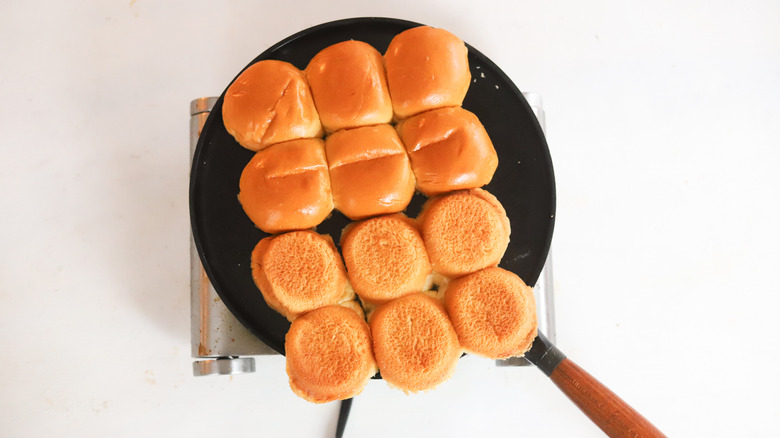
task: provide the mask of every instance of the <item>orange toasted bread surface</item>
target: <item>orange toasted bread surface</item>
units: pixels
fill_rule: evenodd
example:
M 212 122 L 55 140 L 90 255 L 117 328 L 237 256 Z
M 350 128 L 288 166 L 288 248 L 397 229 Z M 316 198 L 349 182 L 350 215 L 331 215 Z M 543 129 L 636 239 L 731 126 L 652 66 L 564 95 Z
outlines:
M 451 377 L 462 351 L 453 327 L 441 302 L 427 295 L 419 293 L 406 296 L 389 302 L 377 308 L 371 316 L 369 323 L 372 331 L 374 352 L 382 376 L 389 384 L 406 392 L 416 392 L 432 389 Z
M 536 335 L 537 321 L 533 291 L 516 274 L 494 266 L 454 280 L 448 286 L 445 296 L 445 305 L 461 344 L 466 351 L 492 359 L 503 359 L 524 354 L 530 347 Z
M 373 352 L 370 330 L 365 321 L 353 310 L 340 306 L 327 306 L 309 312 L 294 320 L 285 338 L 286 366 L 291 388 L 299 396 L 311 402 L 320 403 L 350 398 L 359 394 L 377 370 Z
M 425 290 L 432 269 L 422 239 L 414 221 L 401 214 L 394 214 L 374 218 L 351 224 L 342 236 L 341 246 L 350 281 L 357 294 L 365 304 L 378 305 L 408 294 Z
M 311 231 L 297 231 L 265 238 L 258 243 L 252 253 L 251 262 L 253 278 L 269 306 L 286 317 L 291 321 L 301 314 L 327 305 L 336 304 L 352 299 L 355 295 L 348 286 L 345 269 L 330 236 L 323 236 Z
M 448 277 L 458 277 L 499 263 L 509 243 L 510 225 L 504 209 L 494 196 L 480 188 L 451 193 L 430 199 L 424 207 L 419 221 L 424 242 L 434 270 Z

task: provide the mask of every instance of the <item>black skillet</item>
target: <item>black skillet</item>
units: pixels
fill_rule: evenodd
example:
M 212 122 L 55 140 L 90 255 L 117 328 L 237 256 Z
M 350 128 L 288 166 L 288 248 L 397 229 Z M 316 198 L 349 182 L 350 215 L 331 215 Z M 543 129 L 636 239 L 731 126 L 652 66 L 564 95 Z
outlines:
M 499 157 L 499 165 L 492 181 L 484 188 L 496 196 L 506 209 L 512 228 L 510 244 L 499 266 L 518 274 L 529 286 L 535 284 L 544 264 L 551 243 L 555 211 L 555 185 L 551 159 L 543 133 L 529 105 L 512 81 L 488 58 L 468 45 L 472 82 L 462 106 L 479 116 L 493 142 Z M 229 310 L 257 337 L 279 353 L 284 354 L 284 337 L 290 325 L 286 319 L 267 306 L 252 280 L 249 255 L 257 242 L 267 235 L 255 227 L 244 213 L 237 199 L 239 176 L 254 153 L 240 146 L 226 131 L 222 121 L 223 93 L 214 106 L 204 126 L 194 155 L 190 185 L 191 224 L 195 242 L 204 268 L 215 289 Z M 351 39 L 365 41 L 383 54 L 393 36 L 419 23 L 387 18 L 356 18 L 327 23 L 307 29 L 283 40 L 262 53 L 248 65 L 264 59 L 284 60 L 303 70 L 315 54 L 329 45 Z M 527 357 L 555 381 L 556 366 L 571 363 L 541 334 Z M 318 232 L 330 234 L 336 243 L 349 220 L 337 211 L 316 228 Z M 426 198 L 417 194 L 405 213 L 412 217 L 416 216 Z M 586 399 L 594 394 L 582 389 L 582 381 L 572 382 L 573 392 L 581 392 Z M 609 410 L 607 420 L 615 424 L 614 412 Z M 599 424 L 583 404 L 574 401 Z M 573 401 L 576 397 L 562 387 Z

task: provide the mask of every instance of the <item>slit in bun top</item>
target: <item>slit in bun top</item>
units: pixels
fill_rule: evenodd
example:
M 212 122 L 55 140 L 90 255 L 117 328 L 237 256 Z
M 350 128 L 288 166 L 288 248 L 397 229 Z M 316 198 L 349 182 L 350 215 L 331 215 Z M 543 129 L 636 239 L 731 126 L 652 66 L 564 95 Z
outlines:
M 272 60 L 263 60 L 252 65 L 242 72 L 230 86 L 225 93 L 222 110 L 223 121 L 226 129 L 242 146 L 255 152 L 274 144 L 301 138 L 321 137 L 323 133 L 322 126 L 303 72 L 287 62 Z
M 408 153 L 416 180 L 417 190 L 428 196 L 456 190 L 478 188 L 488 184 L 492 179 L 498 165 L 498 157 L 491 140 L 482 124 L 476 115 L 460 107 L 450 107 L 425 112 L 400 122 L 397 126 L 397 131 Z
M 393 114 L 382 55 L 372 46 L 363 42 L 351 40 L 329 46 L 318 53 L 309 63 L 305 71 L 322 124 L 327 132 L 334 132 L 339 130 L 383 123 L 388 123 L 392 120 Z
M 463 41 L 451 33 L 443 29 L 420 26 L 402 32 L 394 37 L 385 54 L 385 63 L 389 88 L 396 119 L 400 120 L 430 109 L 461 105 L 469 87 L 471 79 L 468 60 L 468 51 Z
M 245 167 L 240 177 L 238 198 L 245 212 L 255 225 L 263 231 L 270 234 L 293 230 L 302 230 L 318 226 L 333 211 L 333 202 L 323 139 L 300 139 L 274 145 L 256 153 Z
M 415 187 L 414 178 L 407 154 L 395 130 L 389 124 L 370 126 L 338 131 L 328 136 L 325 141 L 325 149 L 329 168 L 335 208 L 351 219 L 356 220 L 372 216 L 400 212 L 407 207 L 414 193 Z

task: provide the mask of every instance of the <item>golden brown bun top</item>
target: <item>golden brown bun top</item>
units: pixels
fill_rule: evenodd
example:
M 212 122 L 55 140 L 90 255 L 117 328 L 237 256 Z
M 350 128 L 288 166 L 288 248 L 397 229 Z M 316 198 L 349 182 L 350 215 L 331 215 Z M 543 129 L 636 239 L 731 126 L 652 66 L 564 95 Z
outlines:
M 382 377 L 390 384 L 406 392 L 414 392 L 432 389 L 452 376 L 462 351 L 453 327 L 441 302 L 424 294 L 419 293 L 406 296 L 389 302 L 377 308 L 372 315 L 369 322 L 374 340 L 374 352 Z
M 476 115 L 459 107 L 454 107 L 428 111 L 400 122 L 397 127 L 400 137 L 408 152 L 416 179 L 417 188 L 427 196 L 432 196 L 445 192 L 457 190 L 482 187 L 490 182 L 498 166 L 498 158 L 490 138 Z
M 466 46 L 458 37 L 443 29 L 421 26 L 404 31 L 393 38 L 385 54 L 385 62 L 390 93 L 396 118 L 403 119 L 424 111 L 436 108 L 461 105 L 468 89 L 471 79 Z
M 535 303 L 533 291 L 514 273 L 496 267 L 485 269 L 452 281 L 447 288 L 445 295 L 445 305 L 461 344 L 466 351 L 492 359 L 501 359 L 524 354 L 530 347 L 536 336 L 537 322 Z
M 390 122 L 393 116 L 391 103 L 382 56 L 375 48 L 363 42 L 351 40 L 329 46 L 318 53 L 310 62 L 305 71 L 324 128 L 329 132 L 356 127 Z
M 355 223 L 347 228 L 341 239 L 341 247 L 351 284 L 362 301 L 375 306 L 411 293 L 424 291 L 431 267 L 422 239 L 414 221 L 401 214 L 386 215 Z
M 504 209 L 495 197 L 482 189 L 473 189 L 455 192 L 430 199 L 424 206 L 419 220 L 423 238 L 434 270 L 448 277 L 458 277 L 499 263 L 509 244 L 510 224 Z
M 318 137 L 322 136 L 322 127 L 304 73 L 289 63 L 275 60 L 263 60 L 252 65 L 242 72 L 225 93 L 222 110 L 223 120 L 226 130 L 245 148 L 256 151 L 263 149 L 273 144 L 301 138 Z
M 324 150 L 324 142 L 319 139 L 302 139 L 278 144 L 256 153 L 244 169 L 239 182 L 239 200 L 245 212 L 258 228 L 267 233 L 275 233 L 291 230 L 299 230 L 311 228 L 319 224 L 331 213 L 333 206 L 329 175 Z
M 320 403 L 349 398 L 358 395 L 377 370 L 371 343 L 371 336 L 368 325 L 352 310 L 339 306 L 328 306 L 307 313 L 294 320 L 287 334 L 285 343 L 287 371 L 290 381 L 290 386 L 297 395 L 311 402 Z
M 414 178 L 406 152 L 395 130 L 388 123 L 334 132 L 327 137 L 325 146 L 329 166 L 335 207 L 352 220 L 378 215 L 399 212 L 407 207 L 414 193 Z
M 291 320 L 303 313 L 327 305 L 337 304 L 354 296 L 347 287 L 346 272 L 340 257 L 330 236 L 324 236 L 311 231 L 297 231 L 269 237 L 260 241 L 252 252 L 251 263 L 253 278 L 269 306 Z

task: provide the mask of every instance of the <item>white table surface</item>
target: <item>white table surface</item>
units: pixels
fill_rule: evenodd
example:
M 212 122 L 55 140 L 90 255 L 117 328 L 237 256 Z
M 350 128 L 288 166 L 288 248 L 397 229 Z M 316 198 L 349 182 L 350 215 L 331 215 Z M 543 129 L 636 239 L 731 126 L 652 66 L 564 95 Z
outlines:
M 312 405 L 291 394 L 281 357 L 259 358 L 255 375 L 192 377 L 189 337 L 188 104 L 195 97 L 219 94 L 239 69 L 267 47 L 294 32 L 325 21 L 356 16 L 386 16 L 414 20 L 450 30 L 493 59 L 523 89 L 543 96 L 557 185 L 558 203 L 554 250 L 558 345 L 567 355 L 614 390 L 670 436 L 778 436 L 780 432 L 780 378 L 771 370 L 780 362 L 778 269 L 780 186 L 780 3 L 773 1 L 717 2 L 628 2 L 392 1 L 377 6 L 365 1 L 296 2 L 160 2 L 133 0 L 121 2 L 4 2 L 0 9 L 0 225 L 0 435 L 7 437 L 85 436 L 98 437 L 206 436 L 221 432 L 231 436 L 332 436 L 339 404 Z M 346 436 L 600 436 L 600 432 L 537 369 L 496 368 L 491 361 L 468 357 L 461 362 L 454 378 L 432 393 L 407 396 L 375 380 L 354 403 Z

